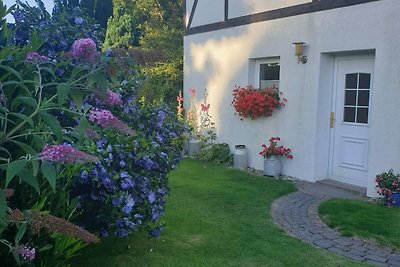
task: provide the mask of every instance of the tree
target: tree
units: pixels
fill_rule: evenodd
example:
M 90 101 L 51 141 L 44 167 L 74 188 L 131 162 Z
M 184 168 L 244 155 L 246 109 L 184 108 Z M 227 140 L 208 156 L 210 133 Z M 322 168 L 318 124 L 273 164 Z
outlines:
M 161 54 L 163 59 L 154 64 L 144 65 L 140 66 L 140 71 L 146 79 L 145 80 L 139 92 L 139 96 L 143 96 L 150 101 L 162 99 L 167 102 L 175 104 L 175 99 L 183 85 L 183 31 L 182 0 L 142 0 L 138 1 L 128 0 L 113 0 L 113 15 L 108 21 L 106 37 L 105 43 L 102 49 L 113 48 L 129 48 L 133 46 L 137 46 L 141 49 L 151 53 L 151 51 Z
M 141 47 L 144 49 L 159 51 L 166 57 L 165 61 L 159 63 L 154 66 L 142 68 L 142 73 L 147 77 L 139 93 L 151 101 L 157 98 L 162 98 L 166 101 L 175 104 L 176 97 L 183 86 L 183 31 L 182 0 L 142 0 L 137 2 L 137 7 L 142 15 L 142 22 L 141 27 L 143 31 L 143 35 L 140 41 Z
M 81 0 L 81 3 L 82 7 L 86 9 L 89 15 L 93 18 L 100 24 L 103 29 L 107 28 L 107 22 L 110 16 L 112 16 L 113 9 L 113 5 L 112 0 Z
M 140 17 L 137 10 L 136 6 L 136 2 L 131 0 L 113 0 L 113 15 L 108 20 L 107 26 L 106 37 L 104 45 L 104 48 L 115 47 L 123 47 L 127 48 L 131 46 L 138 46 L 141 34 L 141 32 L 138 26 L 140 23 Z

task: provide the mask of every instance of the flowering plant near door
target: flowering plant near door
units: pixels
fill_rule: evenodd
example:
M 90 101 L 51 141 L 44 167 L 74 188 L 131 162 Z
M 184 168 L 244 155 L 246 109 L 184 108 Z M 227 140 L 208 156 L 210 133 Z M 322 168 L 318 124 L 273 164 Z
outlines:
M 376 187 L 378 191 L 378 192 L 382 197 L 384 201 L 385 204 L 389 206 L 395 205 L 396 206 L 400 206 L 400 174 L 394 174 L 393 170 L 392 169 L 387 172 L 383 172 L 383 173 L 377 175 L 375 180 L 377 184 Z
M 236 112 L 235 115 L 239 115 L 241 119 L 250 117 L 252 119 L 256 119 L 260 117 L 266 117 L 271 116 L 275 109 L 279 109 L 284 106 L 287 101 L 286 97 L 285 99 L 280 97 L 284 94 L 274 87 L 260 89 L 256 89 L 251 86 L 245 87 L 236 87 L 233 91 L 233 100 L 231 104 L 234 107 Z
M 269 144 L 268 146 L 264 144 L 262 146 L 262 151 L 259 152 L 259 154 L 266 158 L 273 155 L 278 156 L 284 156 L 289 159 L 292 159 L 293 157 L 291 154 L 291 150 L 290 148 L 286 148 L 282 146 L 278 146 L 278 141 L 279 143 L 280 139 L 279 137 L 271 137 L 269 140 Z
M 269 176 L 278 176 L 282 174 L 282 164 L 278 156 L 284 156 L 289 159 L 292 159 L 291 150 L 290 148 L 286 148 L 282 146 L 278 146 L 278 143 L 281 139 L 278 137 L 271 137 L 269 140 L 269 145 L 262 144 L 262 149 L 259 153 L 264 159 L 264 175 Z

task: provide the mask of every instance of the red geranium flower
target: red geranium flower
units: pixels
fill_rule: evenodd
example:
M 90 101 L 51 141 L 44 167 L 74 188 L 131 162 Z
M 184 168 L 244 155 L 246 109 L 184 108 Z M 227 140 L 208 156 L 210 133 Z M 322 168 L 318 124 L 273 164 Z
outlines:
M 286 99 L 281 100 L 280 96 L 282 93 L 278 91 L 275 87 L 273 87 L 262 89 L 255 89 L 250 86 L 244 88 L 236 87 L 233 91 L 233 99 L 232 104 L 234 107 L 236 112 L 240 117 L 245 118 L 250 117 L 251 119 L 255 119 L 264 116 L 271 116 L 274 109 L 278 109 L 285 105 Z

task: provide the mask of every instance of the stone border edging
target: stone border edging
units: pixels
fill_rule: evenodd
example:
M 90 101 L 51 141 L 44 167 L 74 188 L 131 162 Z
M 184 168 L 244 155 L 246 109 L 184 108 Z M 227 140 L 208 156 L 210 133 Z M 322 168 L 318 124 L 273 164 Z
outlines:
M 339 232 L 330 228 L 322 222 L 318 214 L 318 207 L 321 202 L 329 198 L 326 197 L 312 195 L 300 191 L 296 191 L 280 198 L 274 201 L 271 208 L 271 213 L 274 223 L 284 230 L 288 234 L 315 246 L 329 251 L 338 255 L 343 256 L 352 260 L 363 262 L 379 266 L 383 266 L 400 267 L 400 251 L 385 247 L 379 246 L 370 241 L 361 239 L 356 237 L 342 237 Z

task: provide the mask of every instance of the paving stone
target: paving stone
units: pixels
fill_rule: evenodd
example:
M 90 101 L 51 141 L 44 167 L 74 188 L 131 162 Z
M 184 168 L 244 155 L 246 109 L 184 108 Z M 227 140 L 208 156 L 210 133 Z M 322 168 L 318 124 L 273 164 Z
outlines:
M 388 258 L 390 260 L 395 261 L 399 261 L 400 263 L 400 255 L 391 254 L 393 255 L 389 255 Z
M 327 251 L 329 251 L 336 254 L 341 256 L 345 256 L 347 253 L 347 252 L 340 249 L 336 247 L 331 247 L 327 249 L 329 250 Z
M 366 254 L 364 257 L 367 259 L 378 262 L 382 262 L 383 263 L 387 261 L 387 259 L 386 258 L 371 254 Z
M 334 247 L 335 247 L 344 251 L 348 251 L 351 249 L 347 246 L 345 246 L 340 244 L 334 243 Z
M 367 260 L 366 263 L 377 266 L 382 266 L 387 267 L 387 264 L 385 263 L 378 262 L 371 260 Z
M 324 231 L 324 233 L 322 233 L 322 235 L 329 239 L 334 240 L 332 241 L 337 242 L 337 240 L 341 240 L 339 239 L 340 235 L 337 233 L 333 233 Z
M 389 260 L 388 262 L 389 266 L 398 267 L 400 267 L 400 261 L 393 261 Z
M 391 252 L 387 250 L 381 249 L 377 249 L 379 250 L 368 250 L 367 249 L 366 254 L 376 255 L 377 256 L 384 257 L 384 258 L 388 257 L 388 254 L 389 256 Z
M 365 259 L 364 257 L 357 255 L 349 253 L 346 253 L 344 256 L 353 260 L 358 261 L 364 261 Z
M 336 243 L 340 245 L 346 246 L 350 246 L 352 244 L 351 239 L 343 237 L 339 238 L 334 240 L 332 240 Z
M 319 247 L 324 248 L 326 249 L 331 247 L 333 246 L 333 242 L 329 240 L 318 240 L 312 243 Z
M 369 250 L 375 250 L 379 249 L 379 247 L 373 244 L 365 243 L 363 246 Z
M 358 250 L 354 249 L 351 249 L 347 252 L 350 254 L 360 256 L 364 256 L 366 253 L 363 251 Z
M 362 246 L 365 242 L 359 239 L 355 238 L 352 239 L 352 244 L 355 245 L 357 245 Z
M 364 252 L 368 250 L 364 247 L 357 244 L 355 246 L 354 244 L 350 246 L 349 245 L 350 249 L 352 249 Z

